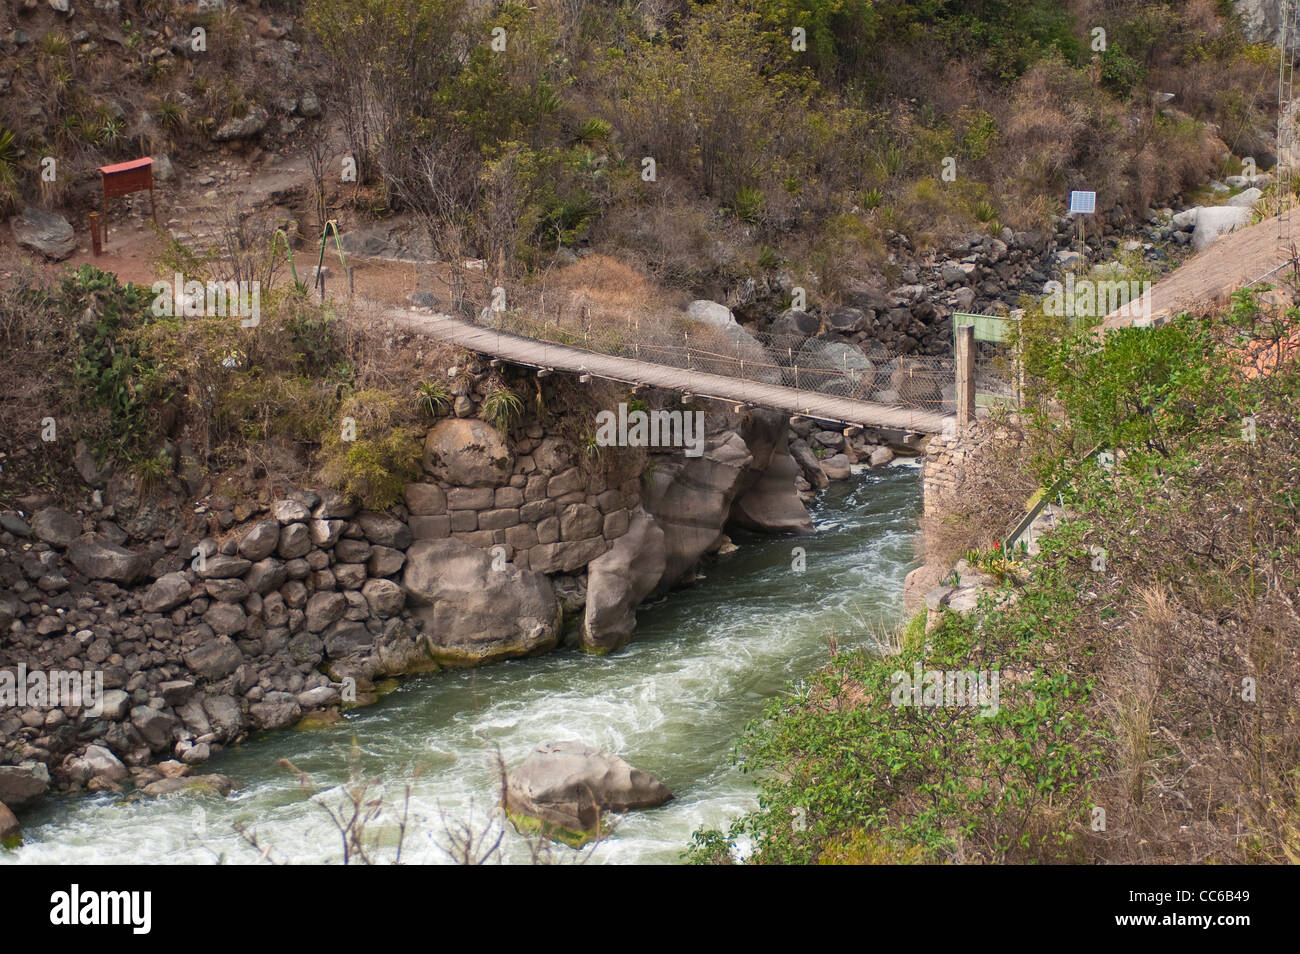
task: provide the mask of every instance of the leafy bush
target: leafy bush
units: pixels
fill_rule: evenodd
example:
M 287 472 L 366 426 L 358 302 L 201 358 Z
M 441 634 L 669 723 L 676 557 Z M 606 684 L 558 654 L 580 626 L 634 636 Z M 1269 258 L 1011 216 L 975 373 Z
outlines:
M 1121 46 L 1112 44 L 1101 54 L 1101 80 L 1108 89 L 1117 95 L 1127 98 L 1145 77 L 1145 69 L 1142 64 L 1127 54 Z
M 332 486 L 357 497 L 370 509 L 383 509 L 395 503 L 406 485 L 419 477 L 420 469 L 422 431 L 409 425 L 400 412 L 398 401 L 393 395 L 377 390 L 364 390 L 354 394 L 342 403 L 335 427 L 328 431 L 322 443 L 320 477 Z
M 151 292 L 137 286 L 119 284 L 115 277 L 86 263 L 64 280 L 60 292 L 61 305 L 72 314 L 81 314 L 80 351 L 74 362 L 74 375 L 91 405 L 107 411 L 107 429 L 112 448 L 132 458 L 150 450 L 158 432 L 158 407 L 171 393 L 164 366 L 136 332 L 153 319 L 150 309 L 153 299 Z

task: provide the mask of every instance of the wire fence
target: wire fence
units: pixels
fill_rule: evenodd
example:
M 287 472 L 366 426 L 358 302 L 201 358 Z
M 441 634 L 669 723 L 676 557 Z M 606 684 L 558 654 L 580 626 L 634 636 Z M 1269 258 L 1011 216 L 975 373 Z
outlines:
M 884 405 L 950 414 L 955 408 L 955 358 L 907 355 L 878 348 L 866 351 L 842 341 L 760 333 L 755 336 L 736 326 L 718 327 L 683 316 L 668 318 L 585 321 L 578 317 L 563 321 L 532 318 L 518 311 L 484 311 L 479 324 L 530 339 L 559 344 L 603 354 L 767 384 L 773 384 Z
M 975 369 L 976 401 L 979 406 L 990 406 L 996 404 L 1019 405 L 1021 387 L 1020 374 L 1014 350 L 1005 344 L 984 342 L 978 342 L 975 349 Z

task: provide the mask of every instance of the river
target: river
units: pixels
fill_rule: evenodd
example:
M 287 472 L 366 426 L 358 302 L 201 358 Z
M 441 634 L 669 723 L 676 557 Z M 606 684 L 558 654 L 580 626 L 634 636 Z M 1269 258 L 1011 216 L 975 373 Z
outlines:
M 911 565 L 920 491 L 919 468 L 907 461 L 831 485 L 814 506 L 815 538 L 736 537 L 741 548 L 707 568 L 703 580 L 639 611 L 637 633 L 625 651 L 599 658 L 569 650 L 474 670 L 450 671 L 407 681 L 376 704 L 350 713 L 346 722 L 323 729 L 273 733 L 220 753 L 203 770 L 227 774 L 243 786 L 229 798 L 193 797 L 129 800 L 113 795 L 53 797 L 24 817 L 25 846 L 0 856 L 0 863 L 99 864 L 257 862 L 260 853 L 234 831 L 237 824 L 253 831 L 272 861 L 337 862 L 342 856 L 339 832 L 312 794 L 338 806 L 354 740 L 363 774 L 391 806 L 384 818 L 400 813 L 405 785 L 410 782 L 409 822 L 402 861 L 445 862 L 446 823 L 464 822 L 498 840 L 496 748 L 508 764 L 517 764 L 540 741 L 574 739 L 614 752 L 660 778 L 677 796 L 658 810 L 629 813 L 591 853 L 589 863 L 677 863 L 694 830 L 702 826 L 721 827 L 756 805 L 753 783 L 732 764 L 731 753 L 745 725 L 762 712 L 764 702 L 826 660 L 832 633 L 844 649 L 869 643 L 881 624 L 898 620 L 903 578 Z M 505 861 L 528 861 L 528 844 L 505 822 L 499 853 Z M 279 763 L 283 757 L 308 774 L 308 787 Z M 796 545 L 806 550 L 806 571 L 791 570 Z M 392 843 L 394 829 L 381 822 L 369 829 Z M 574 852 L 558 847 L 553 860 L 572 860 Z M 391 859 L 391 844 L 377 855 Z

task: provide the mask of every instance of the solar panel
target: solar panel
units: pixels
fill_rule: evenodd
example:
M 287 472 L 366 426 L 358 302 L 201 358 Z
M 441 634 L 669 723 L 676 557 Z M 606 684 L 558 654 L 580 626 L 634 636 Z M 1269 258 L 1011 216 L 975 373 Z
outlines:
M 1071 191 L 1069 214 L 1090 214 L 1095 212 L 1096 193 L 1091 191 Z

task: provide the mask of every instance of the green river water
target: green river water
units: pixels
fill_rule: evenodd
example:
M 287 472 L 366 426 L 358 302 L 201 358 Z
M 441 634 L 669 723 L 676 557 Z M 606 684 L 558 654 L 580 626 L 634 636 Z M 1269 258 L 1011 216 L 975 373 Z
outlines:
M 350 712 L 346 722 L 322 730 L 277 732 L 218 754 L 203 770 L 227 774 L 243 786 L 228 799 L 190 796 L 128 801 L 113 795 L 53 797 L 23 818 L 26 845 L 11 853 L 0 852 L 0 863 L 251 863 L 259 854 L 234 832 L 234 824 L 254 829 L 273 859 L 304 863 L 341 861 L 339 834 L 323 809 L 307 798 L 316 791 L 337 805 L 348 774 L 347 755 L 355 738 L 365 775 L 383 785 L 389 802 L 400 809 L 405 783 L 411 783 L 410 820 L 402 860 L 414 863 L 447 861 L 439 846 L 446 818 L 467 821 L 479 829 L 496 824 L 497 747 L 508 764 L 517 764 L 540 741 L 575 739 L 618 754 L 664 781 L 677 796 L 660 809 L 627 814 L 592 854 L 589 863 L 677 863 L 694 829 L 721 826 L 756 805 L 753 784 L 732 764 L 731 753 L 743 729 L 789 681 L 805 676 L 826 659 L 830 634 L 845 648 L 870 643 L 870 630 L 900 614 L 902 581 L 911 565 L 920 493 L 919 468 L 907 461 L 832 485 L 812 508 L 818 535 L 808 538 L 736 537 L 741 549 L 708 566 L 699 582 L 639 611 L 637 633 L 625 651 L 596 658 L 566 648 L 546 656 L 410 680 L 373 706 Z M 505 861 L 528 861 L 527 845 L 506 822 L 500 850 Z M 277 763 L 283 757 L 310 775 L 309 790 Z M 791 571 L 794 546 L 806 549 L 806 572 Z M 555 860 L 573 853 L 560 847 Z

